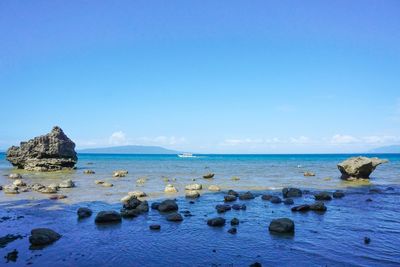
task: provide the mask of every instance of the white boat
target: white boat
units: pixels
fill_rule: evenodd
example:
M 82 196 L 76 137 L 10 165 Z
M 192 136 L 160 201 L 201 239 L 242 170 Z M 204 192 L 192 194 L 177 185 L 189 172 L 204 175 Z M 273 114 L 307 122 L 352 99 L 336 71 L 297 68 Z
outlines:
M 178 157 L 183 158 L 193 158 L 197 156 L 195 156 L 191 153 L 181 153 L 183 154 L 178 154 Z

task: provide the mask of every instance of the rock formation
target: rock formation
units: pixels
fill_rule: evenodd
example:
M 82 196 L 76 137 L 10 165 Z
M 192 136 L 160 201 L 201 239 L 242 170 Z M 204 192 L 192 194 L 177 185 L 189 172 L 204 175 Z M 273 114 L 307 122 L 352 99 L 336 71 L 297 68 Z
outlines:
M 375 169 L 379 165 L 383 163 L 387 163 L 389 160 L 384 160 L 377 158 L 359 157 L 353 157 L 346 160 L 342 162 L 337 165 L 338 168 L 342 174 L 341 178 L 346 180 L 363 179 L 368 179 L 370 175 Z
M 50 133 L 42 136 L 36 137 L 26 142 L 21 142 L 19 147 L 13 146 L 8 149 L 7 154 L 7 160 L 14 166 L 21 169 L 37 171 L 52 171 L 73 168 L 77 161 L 77 155 L 75 151 L 75 144 L 64 133 L 60 127 L 55 126 Z

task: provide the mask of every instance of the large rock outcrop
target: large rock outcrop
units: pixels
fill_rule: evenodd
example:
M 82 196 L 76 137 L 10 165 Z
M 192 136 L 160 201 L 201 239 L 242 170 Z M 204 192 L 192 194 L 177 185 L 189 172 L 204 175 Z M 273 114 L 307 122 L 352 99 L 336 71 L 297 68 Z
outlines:
M 377 158 L 372 158 L 364 157 L 358 156 L 360 157 L 353 157 L 346 160 L 342 162 L 337 165 L 338 168 L 342 174 L 341 178 L 347 180 L 364 179 L 368 179 L 370 175 L 375 169 L 378 165 L 389 162 L 388 160 L 384 160 Z
M 36 137 L 26 142 L 21 142 L 19 147 L 15 146 L 10 147 L 7 152 L 7 159 L 13 166 L 22 169 L 37 171 L 52 171 L 73 168 L 77 161 L 77 155 L 75 151 L 75 143 L 66 136 L 60 127 L 55 126 L 50 133 L 42 136 Z

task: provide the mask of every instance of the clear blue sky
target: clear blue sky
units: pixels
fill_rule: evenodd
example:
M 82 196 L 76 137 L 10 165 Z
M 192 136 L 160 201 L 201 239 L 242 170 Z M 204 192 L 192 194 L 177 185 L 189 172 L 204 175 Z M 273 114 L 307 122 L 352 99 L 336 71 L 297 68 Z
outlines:
M 400 1 L 231 1 L 25 1 L 5 0 L 0 2 L 0 82 L 1 104 L 0 148 L 5 148 L 20 141 L 49 131 L 53 125 L 60 125 L 80 148 L 126 144 L 161 145 L 165 147 L 187 151 L 225 153 L 270 153 L 357 152 L 384 145 L 400 143 Z

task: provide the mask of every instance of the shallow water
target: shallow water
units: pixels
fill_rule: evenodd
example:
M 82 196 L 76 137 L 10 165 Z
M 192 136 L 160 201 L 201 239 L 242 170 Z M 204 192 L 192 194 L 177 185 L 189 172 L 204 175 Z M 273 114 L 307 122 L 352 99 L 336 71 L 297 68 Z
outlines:
M 336 164 L 349 155 L 273 155 L 269 156 L 251 155 L 209 155 L 193 159 L 181 159 L 173 156 L 103 155 L 80 155 L 78 169 L 74 171 L 53 173 L 21 173 L 27 182 L 53 183 L 71 177 L 78 186 L 72 189 L 65 189 L 61 192 L 69 197 L 65 200 L 49 201 L 47 195 L 31 192 L 8 196 L 0 192 L 0 217 L 7 216 L 12 218 L 0 223 L 0 237 L 9 234 L 22 234 L 24 238 L 11 243 L 5 248 L 0 248 L 0 255 L 4 255 L 16 248 L 19 252 L 17 263 L 8 263 L 14 266 L 24 266 L 29 263 L 35 266 L 100 266 L 111 265 L 132 266 L 246 266 L 257 261 L 266 266 L 323 266 L 398 266 L 400 262 L 400 223 L 398 219 L 400 198 L 400 155 L 385 155 L 391 162 L 378 167 L 369 183 L 360 184 L 340 181 Z M 217 216 L 214 206 L 223 202 L 223 193 L 209 193 L 206 189 L 194 205 L 182 197 L 184 184 L 193 183 L 193 178 L 203 185 L 215 184 L 227 189 L 245 190 L 250 189 L 258 195 L 268 191 L 280 196 L 280 188 L 290 185 L 317 191 L 324 189 L 332 191 L 336 188 L 343 188 L 347 195 L 343 198 L 326 202 L 328 209 L 327 213 L 292 213 L 289 206 L 262 201 L 259 196 L 253 200 L 237 202 L 247 204 L 247 211 L 229 211 L 221 216 L 230 219 L 237 216 L 241 221 L 236 235 L 227 234 L 230 224 L 218 229 L 211 228 L 206 225 L 207 218 Z M 149 200 L 177 197 L 180 211 L 190 210 L 194 217 L 186 217 L 182 223 L 167 222 L 164 216 L 155 211 L 131 220 L 123 220 L 122 224 L 101 226 L 94 224 L 94 216 L 78 222 L 76 215 L 77 207 L 88 206 L 96 212 L 107 209 L 120 210 L 119 199 L 131 190 L 142 190 L 150 195 Z M 28 236 L 31 229 L 36 227 L 50 227 L 64 236 L 58 241 L 42 250 L 29 250 Z M 271 219 L 287 216 L 295 221 L 296 228 L 294 236 L 275 236 L 267 231 Z M 176 195 L 166 195 L 162 192 L 165 186 L 163 177 L 176 178 L 176 182 L 171 181 L 181 191 Z M 2 176 L 13 171 L 3 157 L 0 161 L 0 184 L 10 183 L 9 178 Z M 115 179 L 111 177 L 112 170 L 126 169 L 130 172 L 127 177 Z M 95 179 L 102 179 L 114 183 L 114 188 L 104 188 L 94 184 Z M 314 202 L 311 193 L 294 200 L 296 204 Z M 161 224 L 161 232 L 152 232 L 147 228 L 152 222 Z M 210 181 L 200 178 L 204 173 L 212 171 L 217 175 Z M 136 179 L 145 176 L 149 179 L 143 187 L 136 186 Z M 316 172 L 316 177 L 303 177 L 304 170 Z M 82 170 L 91 168 L 95 171 L 95 175 L 84 175 Z M 364 236 L 370 237 L 372 241 L 368 246 L 363 243 Z M 381 189 L 381 193 L 370 193 L 371 188 Z M 231 176 L 238 176 L 240 181 L 232 181 Z M 374 201 L 365 202 L 369 197 Z M 0 265 L 6 262 L 0 259 Z

